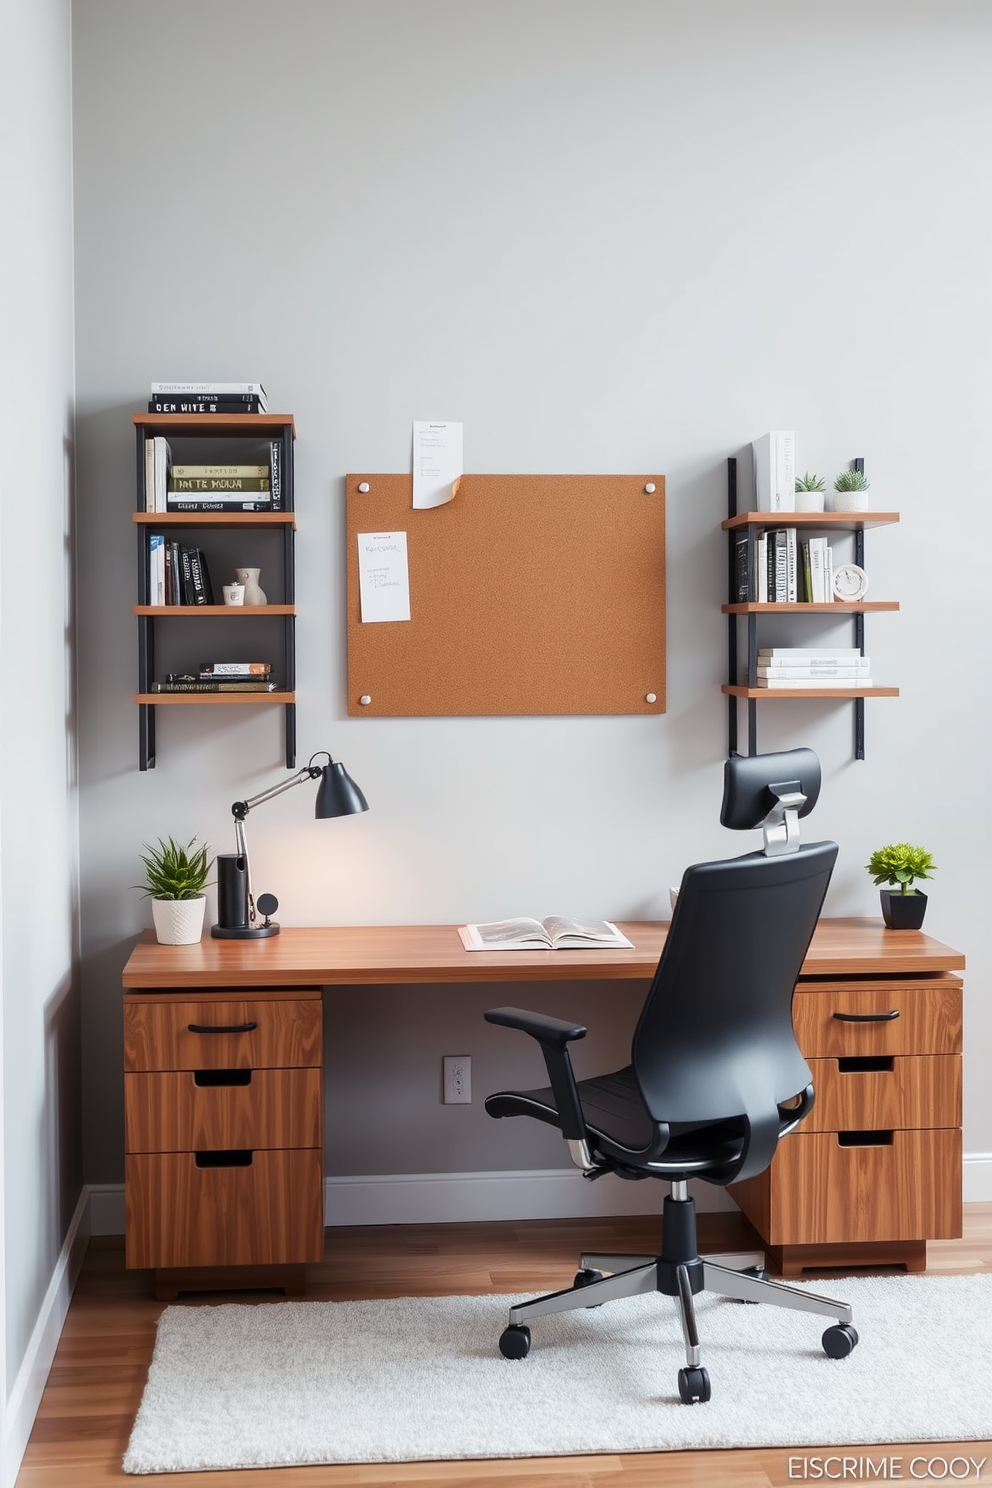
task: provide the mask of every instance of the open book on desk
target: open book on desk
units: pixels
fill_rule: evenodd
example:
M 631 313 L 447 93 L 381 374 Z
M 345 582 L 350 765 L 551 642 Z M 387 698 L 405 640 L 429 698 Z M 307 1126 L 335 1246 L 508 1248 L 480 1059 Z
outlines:
M 521 917 L 480 924 L 471 924 L 459 927 L 459 934 L 466 951 L 526 950 L 541 949 L 599 949 L 620 947 L 633 948 L 633 943 L 610 921 L 580 921 L 560 916 L 547 916 L 543 920 Z

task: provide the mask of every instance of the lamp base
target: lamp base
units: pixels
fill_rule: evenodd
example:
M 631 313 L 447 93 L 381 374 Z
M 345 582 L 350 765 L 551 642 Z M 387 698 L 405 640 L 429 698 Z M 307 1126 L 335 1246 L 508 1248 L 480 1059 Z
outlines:
M 229 939 L 253 939 L 266 938 L 276 935 L 280 932 L 280 925 L 274 921 L 255 927 L 239 927 L 229 928 L 218 924 L 211 927 L 211 934 L 212 938 Z

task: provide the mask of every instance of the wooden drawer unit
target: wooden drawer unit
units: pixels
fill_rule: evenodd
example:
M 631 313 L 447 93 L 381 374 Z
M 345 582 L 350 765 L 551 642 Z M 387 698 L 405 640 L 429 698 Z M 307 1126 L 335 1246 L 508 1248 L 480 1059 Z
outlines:
M 323 1255 L 322 1003 L 318 989 L 254 990 L 246 997 L 228 989 L 191 996 L 167 991 L 124 994 L 126 1265 L 154 1269 L 159 1296 L 173 1296 L 185 1288 L 277 1283 L 297 1293 L 305 1283 L 305 1265 Z
M 765 1242 L 772 1264 L 788 1276 L 809 1268 L 898 1263 L 911 1270 L 925 1269 L 927 1240 L 961 1235 L 961 1077 L 962 983 L 956 975 L 941 973 L 923 977 L 811 978 L 798 984 L 793 1007 L 795 1033 L 812 1072 L 816 1103 L 798 1131 L 784 1139 L 768 1171 L 729 1190 Z

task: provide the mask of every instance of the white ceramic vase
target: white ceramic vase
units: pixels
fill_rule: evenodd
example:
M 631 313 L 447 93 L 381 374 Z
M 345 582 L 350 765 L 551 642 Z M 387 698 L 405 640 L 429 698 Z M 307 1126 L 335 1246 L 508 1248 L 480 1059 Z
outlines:
M 169 945 L 182 945 L 198 943 L 201 938 L 205 914 L 206 896 L 202 895 L 190 899 L 176 900 L 152 898 L 153 919 L 158 943 Z
M 236 578 L 238 583 L 244 586 L 244 593 L 243 602 L 244 606 L 263 606 L 267 604 L 267 599 L 259 584 L 260 568 L 241 567 L 235 569 Z
M 871 495 L 869 491 L 838 491 L 834 490 L 832 500 L 832 509 L 836 512 L 859 512 L 871 510 Z
M 805 490 L 795 492 L 795 511 L 800 512 L 823 512 L 825 504 L 825 493 L 821 491 L 809 491 Z

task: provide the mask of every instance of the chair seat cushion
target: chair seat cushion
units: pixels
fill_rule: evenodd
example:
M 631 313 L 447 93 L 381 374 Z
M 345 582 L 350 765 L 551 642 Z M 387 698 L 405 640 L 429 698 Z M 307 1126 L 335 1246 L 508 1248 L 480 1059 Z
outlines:
M 745 1133 L 739 1120 L 669 1123 L 669 1140 L 662 1156 L 648 1162 L 645 1157 L 655 1139 L 655 1126 L 644 1105 L 631 1067 L 576 1083 L 593 1154 L 642 1169 L 660 1177 L 694 1172 L 704 1178 L 711 1169 L 714 1177 L 740 1154 Z M 501 1117 L 523 1115 L 561 1126 L 551 1087 L 525 1091 L 503 1091 L 486 1098 L 486 1108 L 490 1115 Z

